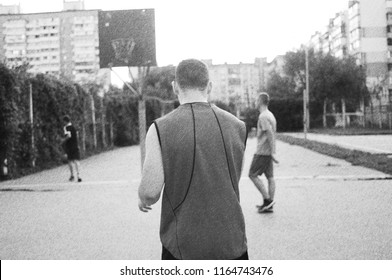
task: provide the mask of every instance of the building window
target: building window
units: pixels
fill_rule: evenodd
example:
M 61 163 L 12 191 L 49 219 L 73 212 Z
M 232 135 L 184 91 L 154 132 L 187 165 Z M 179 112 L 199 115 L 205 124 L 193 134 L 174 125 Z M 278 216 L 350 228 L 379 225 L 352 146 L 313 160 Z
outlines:
M 388 38 L 387 40 L 388 46 L 392 46 L 392 38 Z

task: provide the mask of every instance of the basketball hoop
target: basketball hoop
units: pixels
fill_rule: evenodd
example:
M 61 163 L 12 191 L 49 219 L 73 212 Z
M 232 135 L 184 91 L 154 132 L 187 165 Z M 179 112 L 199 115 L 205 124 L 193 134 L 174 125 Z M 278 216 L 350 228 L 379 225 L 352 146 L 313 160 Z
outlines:
M 124 62 L 128 65 L 132 58 L 132 53 L 136 44 L 133 38 L 120 38 L 111 41 L 111 44 L 114 50 L 115 54 L 115 58 L 120 61 Z

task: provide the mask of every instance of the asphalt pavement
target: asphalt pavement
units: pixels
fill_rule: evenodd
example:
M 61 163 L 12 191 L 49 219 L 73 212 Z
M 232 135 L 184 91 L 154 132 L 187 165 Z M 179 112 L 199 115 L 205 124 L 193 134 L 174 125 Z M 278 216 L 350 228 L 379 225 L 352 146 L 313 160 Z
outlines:
M 161 251 L 159 235 L 160 201 L 149 214 L 140 212 L 137 206 L 137 190 L 140 179 L 140 159 L 139 146 L 114 149 L 82 161 L 83 183 L 66 182 L 69 176 L 67 167 L 63 166 L 0 184 L 0 259 L 159 259 Z M 245 216 L 250 259 L 392 259 L 392 234 L 391 217 L 392 180 L 385 180 L 386 174 L 313 152 L 300 147 L 278 142 L 278 156 L 280 163 L 275 168 L 277 187 L 275 212 L 271 214 L 258 214 L 255 207 L 261 200 L 259 193 L 246 176 L 255 147 L 255 139 L 249 139 L 245 166 L 240 185 L 242 207 Z

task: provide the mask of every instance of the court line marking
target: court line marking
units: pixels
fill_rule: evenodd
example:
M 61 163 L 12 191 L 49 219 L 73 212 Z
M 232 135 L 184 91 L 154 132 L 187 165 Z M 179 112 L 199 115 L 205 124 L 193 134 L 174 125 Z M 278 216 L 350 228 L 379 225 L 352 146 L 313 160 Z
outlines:
M 0 185 L 0 189 L 13 188 L 25 188 L 46 187 L 72 187 L 98 185 L 120 185 L 129 184 L 129 180 L 117 180 L 115 181 L 83 181 L 79 183 L 73 182 L 64 182 L 58 183 L 60 182 L 46 183 L 22 184 L 14 184 L 16 183 L 7 184 L 7 181 Z
M 356 181 L 377 180 L 392 180 L 392 176 L 384 175 L 309 175 L 305 176 L 283 176 L 277 177 L 274 179 L 279 180 L 316 180 L 337 181 Z M 248 177 L 241 177 L 241 181 L 242 180 L 250 179 Z
M 392 176 L 387 175 L 383 174 L 372 174 L 368 175 L 314 175 L 292 176 L 281 176 L 275 177 L 275 180 L 317 180 L 338 181 L 355 181 L 378 180 L 392 180 Z M 240 179 L 241 181 L 246 180 L 250 180 L 248 176 L 244 176 Z M 135 183 L 141 182 L 140 181 L 140 179 L 135 179 L 130 182 Z
M 0 185 L 0 189 L 7 189 L 11 188 L 16 189 L 26 188 L 59 187 L 68 187 L 91 186 L 96 186 L 105 185 L 116 186 L 127 185 L 135 183 L 140 183 L 141 179 L 137 178 L 138 179 L 126 180 L 104 181 L 86 181 L 79 183 L 73 182 L 55 183 L 46 183 L 24 184 L 10 184 L 4 183 Z M 371 175 L 315 175 L 293 176 L 281 176 L 275 177 L 275 180 L 314 180 L 337 181 L 361 181 L 384 180 L 392 180 L 392 176 L 386 175 L 380 175 L 375 174 Z M 241 177 L 241 181 L 250 180 L 249 177 Z

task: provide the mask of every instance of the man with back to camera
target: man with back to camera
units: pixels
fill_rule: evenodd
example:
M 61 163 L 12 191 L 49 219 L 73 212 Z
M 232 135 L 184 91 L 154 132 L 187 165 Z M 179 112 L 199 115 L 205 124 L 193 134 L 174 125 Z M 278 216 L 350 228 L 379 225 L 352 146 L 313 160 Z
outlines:
M 75 128 L 72 124 L 69 116 L 64 116 L 63 119 L 65 125 L 64 128 L 64 138 L 65 136 L 64 145 L 64 149 L 66 153 L 67 157 L 68 164 L 70 171 L 71 177 L 70 175 L 69 181 L 74 181 L 75 179 L 74 175 L 73 166 L 74 164 L 77 177 L 77 182 L 82 182 L 82 180 L 79 173 L 80 169 L 80 163 L 79 165 L 80 155 L 77 136 L 77 132 Z
M 208 96 L 212 89 L 207 66 L 199 60 L 189 59 L 181 62 L 177 67 L 173 89 L 178 96 L 180 105 L 176 110 L 154 122 L 149 129 L 146 138 L 146 154 L 141 183 L 139 187 L 139 209 L 144 212 L 151 210 L 150 206 L 157 202 L 163 188 L 160 233 L 162 245 L 162 260 L 187 259 L 248 259 L 244 219 L 239 200 L 239 183 L 247 135 L 245 124 L 234 116 L 208 103 Z
M 264 92 L 259 94 L 256 105 L 260 112 L 257 125 L 257 147 L 249 172 L 249 176 L 250 178 L 262 195 L 263 199 L 262 205 L 256 207 L 259 207 L 258 213 L 273 212 L 273 206 L 275 203 L 274 198 L 276 185 L 275 184 L 273 168 L 273 162 L 278 163 L 276 156 L 276 120 L 273 114 L 269 111 L 268 107 L 270 100 L 270 96 Z M 262 181 L 258 176 L 260 176 L 264 173 L 268 181 L 268 191 L 265 187 Z

